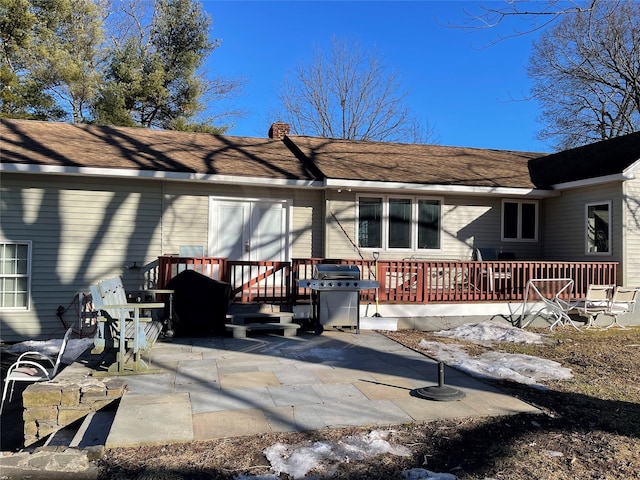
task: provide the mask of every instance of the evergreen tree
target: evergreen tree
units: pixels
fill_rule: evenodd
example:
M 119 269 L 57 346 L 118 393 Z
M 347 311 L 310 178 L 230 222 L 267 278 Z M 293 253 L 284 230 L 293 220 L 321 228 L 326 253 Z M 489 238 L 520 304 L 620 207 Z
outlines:
M 47 92 L 47 85 L 43 84 L 42 80 L 31 74 L 31 51 L 33 47 L 35 30 L 38 23 L 38 19 L 29 0 L 0 0 L 0 45 L 2 58 L 0 65 L 0 115 L 6 117 L 39 119 L 43 120 L 54 119 L 61 119 L 64 115 L 64 111 L 57 106 L 51 94 Z
M 130 35 L 125 41 L 113 48 L 106 74 L 106 81 L 95 110 L 97 122 L 102 123 L 171 129 L 175 125 L 187 130 L 189 119 L 204 108 L 200 101 L 205 90 L 205 80 L 197 73 L 205 58 L 218 45 L 209 40 L 210 19 L 201 9 L 201 5 L 190 0 L 157 0 L 149 31 Z

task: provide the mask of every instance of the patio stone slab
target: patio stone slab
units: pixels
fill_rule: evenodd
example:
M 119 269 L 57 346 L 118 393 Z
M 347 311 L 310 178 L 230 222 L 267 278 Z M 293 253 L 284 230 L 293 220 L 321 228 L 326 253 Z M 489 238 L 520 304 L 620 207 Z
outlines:
M 359 390 L 370 400 L 376 400 L 398 398 L 402 398 L 410 395 L 410 391 L 414 388 L 410 382 L 406 381 L 380 382 L 376 380 L 370 381 L 363 380 L 354 383 L 354 386 Z
M 455 369 L 445 368 L 445 384 L 465 391 L 466 399 L 450 402 L 438 402 L 411 396 L 416 388 L 438 385 L 438 363 L 375 332 L 360 333 L 329 331 L 320 336 L 302 334 L 295 338 L 275 337 L 237 339 L 225 338 L 212 342 L 198 339 L 189 347 L 187 339 L 159 344 L 159 359 L 171 368 L 160 374 L 127 376 L 128 390 L 121 402 L 107 440 L 108 446 L 128 446 L 183 442 L 275 432 L 303 431 L 350 426 L 386 427 L 405 423 L 474 416 L 508 415 L 523 412 L 540 413 L 537 409 Z
M 274 373 L 282 385 L 308 385 L 320 383 L 319 378 L 311 371 L 292 368 L 290 366 L 285 369 L 280 369 L 274 370 Z
M 175 372 L 170 373 L 135 375 L 126 376 L 127 390 L 127 395 L 148 394 L 169 394 L 174 392 Z
M 142 445 L 153 445 L 180 442 L 188 442 L 193 440 L 194 436 L 190 401 L 188 393 L 176 393 L 168 395 L 136 395 L 126 396 L 122 398 L 106 441 L 106 447 L 122 447 Z
M 371 401 L 364 405 L 360 402 L 351 402 L 329 403 L 318 405 L 309 405 L 296 407 L 296 420 L 300 415 L 304 418 L 313 415 L 319 417 L 327 427 L 334 428 L 349 426 L 390 425 L 400 424 L 414 420 L 399 407 L 392 402 L 387 400 L 380 400 L 378 401 Z
M 363 402 L 367 400 L 367 397 L 357 388 L 353 384 L 347 383 L 349 384 L 331 384 L 313 385 L 313 388 L 323 402 L 328 403 L 332 402 L 335 403 L 339 403 L 343 401 L 348 401 Z
M 279 386 L 280 382 L 274 374 L 273 372 L 261 371 L 255 371 L 249 372 L 242 372 L 230 374 L 224 374 L 220 375 L 220 386 L 224 389 L 254 388 L 264 386 Z
M 193 415 L 193 434 L 194 440 L 207 440 L 219 438 L 254 435 L 261 433 L 267 433 L 272 430 L 264 413 L 261 409 L 247 409 L 245 410 L 229 410 L 216 412 L 198 413 Z
M 175 381 L 176 385 L 183 384 L 206 384 L 214 382 L 218 382 L 218 372 L 215 363 L 211 364 L 197 365 L 192 364 L 188 365 L 183 365 L 183 362 L 180 362 L 177 369 Z
M 274 432 L 293 432 L 302 430 L 296 420 L 295 407 L 289 406 L 282 406 L 280 407 L 272 407 L 264 408 L 263 410 L 270 428 Z
M 275 404 L 266 386 L 250 389 L 212 390 L 208 391 L 204 390 L 190 392 L 191 403 L 193 411 L 199 413 L 217 411 L 273 407 Z
M 310 385 L 285 385 L 277 387 L 268 387 L 268 390 L 276 406 L 293 406 L 314 404 L 318 404 L 322 402 L 321 398 Z

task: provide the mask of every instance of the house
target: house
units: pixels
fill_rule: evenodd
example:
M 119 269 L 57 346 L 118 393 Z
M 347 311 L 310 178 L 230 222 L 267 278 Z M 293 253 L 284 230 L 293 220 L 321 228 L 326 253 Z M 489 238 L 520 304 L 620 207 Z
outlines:
M 513 254 L 517 259 L 605 260 L 619 262 L 618 284 L 640 284 L 640 267 L 633 261 L 640 246 L 640 224 L 637 205 L 640 182 L 634 177 L 640 155 L 640 133 L 552 155 L 446 146 L 397 144 L 327 139 L 290 135 L 287 124 L 273 123 L 268 138 L 218 136 L 195 133 L 4 119 L 0 121 L 0 265 L 0 340 L 7 341 L 41 337 L 60 327 L 55 309 L 73 303 L 76 293 L 109 276 L 120 275 L 129 291 L 155 287 L 158 256 L 192 250 L 206 256 L 243 260 L 290 260 L 296 258 L 371 258 L 375 251 L 384 259 L 472 259 L 474 248 L 490 246 Z

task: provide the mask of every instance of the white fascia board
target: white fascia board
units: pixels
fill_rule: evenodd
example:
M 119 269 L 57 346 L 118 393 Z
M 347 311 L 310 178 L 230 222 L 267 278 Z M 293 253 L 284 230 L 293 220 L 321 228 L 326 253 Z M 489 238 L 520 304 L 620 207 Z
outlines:
M 635 172 L 626 170 L 623 173 L 604 176 L 570 182 L 567 182 L 553 185 L 554 190 L 563 190 L 572 189 L 603 184 L 614 182 L 620 182 L 635 179 Z
M 488 187 L 453 185 L 427 184 L 418 184 L 395 182 L 383 182 L 333 179 L 327 179 L 325 183 L 327 188 L 336 189 L 357 189 L 360 191 L 369 191 L 393 190 L 409 193 L 432 194 L 448 194 L 471 195 L 498 196 L 502 197 L 509 196 L 535 198 L 542 198 L 559 196 L 560 192 L 549 190 L 507 187 Z
M 640 158 L 626 168 L 623 172 L 624 175 L 628 175 L 632 176 L 628 178 L 635 178 L 635 174 L 637 170 L 640 165 Z
M 285 179 L 207 174 L 188 172 L 172 172 L 148 170 L 138 170 L 84 167 L 69 167 L 42 165 L 5 163 L 0 163 L 0 171 L 8 172 L 65 175 L 76 175 L 96 177 L 154 179 L 170 181 L 193 182 L 239 185 L 264 185 L 267 181 L 269 186 L 290 187 L 313 187 L 320 188 L 324 185 L 321 181 Z

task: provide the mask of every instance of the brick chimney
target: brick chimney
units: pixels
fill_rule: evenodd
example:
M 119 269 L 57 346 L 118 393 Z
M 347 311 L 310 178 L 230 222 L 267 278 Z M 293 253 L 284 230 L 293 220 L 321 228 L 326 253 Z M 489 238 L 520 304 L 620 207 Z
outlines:
M 269 138 L 276 139 L 280 139 L 289 134 L 290 130 L 290 125 L 286 123 L 280 122 L 276 122 L 271 125 L 268 134 Z

